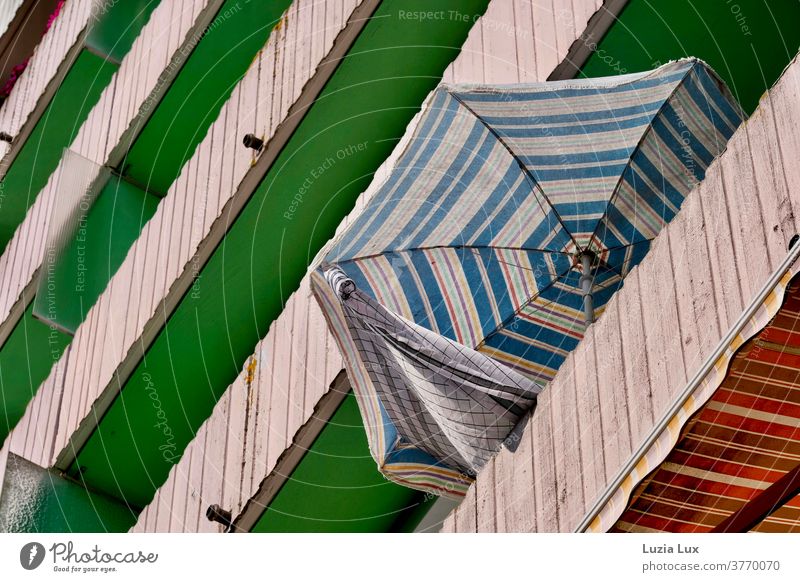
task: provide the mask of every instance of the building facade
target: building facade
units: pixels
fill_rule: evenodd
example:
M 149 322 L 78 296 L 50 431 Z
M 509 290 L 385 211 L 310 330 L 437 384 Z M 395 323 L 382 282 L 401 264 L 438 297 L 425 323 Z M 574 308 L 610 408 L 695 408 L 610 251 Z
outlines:
M 2 144 L 0 292 L 0 363 L 5 421 L 0 459 L 0 529 L 16 531 L 574 531 L 617 489 L 616 481 L 682 392 L 784 259 L 795 232 L 800 174 L 792 161 L 800 149 L 800 78 L 795 58 L 800 38 L 790 25 L 800 14 L 800 4 L 786 0 L 765 12 L 755 0 L 694 10 L 680 1 L 655 13 L 647 2 L 490 0 L 451 1 L 305 0 L 266 2 L 223 0 L 107 2 L 68 0 L 48 6 L 45 33 L 23 54 L 4 52 L 4 61 L 27 62 L 0 108 L 0 130 L 11 138 Z M 308 273 L 329 241 L 348 226 L 388 175 L 414 129 L 421 105 L 440 82 L 502 84 L 612 75 L 647 70 L 682 56 L 698 56 L 715 67 L 750 116 L 611 303 L 542 395 L 515 453 L 503 449 L 483 470 L 458 506 L 385 481 L 374 466 L 341 357 L 310 290 Z

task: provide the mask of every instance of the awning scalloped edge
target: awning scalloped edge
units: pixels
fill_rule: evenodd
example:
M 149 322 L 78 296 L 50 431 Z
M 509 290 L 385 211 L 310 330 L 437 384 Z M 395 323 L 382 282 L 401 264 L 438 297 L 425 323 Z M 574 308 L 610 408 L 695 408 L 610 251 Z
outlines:
M 577 532 L 605 532 L 611 529 L 627 508 L 636 489 L 667 457 L 677 443 L 686 424 L 713 396 L 724 380 L 735 355 L 744 344 L 763 330 L 781 309 L 789 283 L 800 271 L 800 245 L 796 245 L 770 278 L 715 350 L 677 398 L 670 409 L 655 426 L 654 430 L 632 456 L 575 530 Z

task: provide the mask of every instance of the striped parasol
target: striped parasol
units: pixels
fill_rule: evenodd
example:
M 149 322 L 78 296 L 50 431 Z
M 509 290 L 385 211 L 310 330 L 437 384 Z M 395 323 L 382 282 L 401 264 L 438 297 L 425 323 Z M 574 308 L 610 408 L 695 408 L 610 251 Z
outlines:
M 547 384 L 629 272 L 646 255 L 650 242 L 678 211 L 685 197 L 745 117 L 720 79 L 701 61 L 687 58 L 645 73 L 610 78 L 512 86 L 440 86 L 426 103 L 413 136 L 391 174 L 350 227 L 334 242 L 313 278 L 313 287 L 343 354 L 366 425 L 372 451 L 383 473 L 392 479 L 425 490 L 462 495 L 473 476 L 535 402 L 535 395 Z

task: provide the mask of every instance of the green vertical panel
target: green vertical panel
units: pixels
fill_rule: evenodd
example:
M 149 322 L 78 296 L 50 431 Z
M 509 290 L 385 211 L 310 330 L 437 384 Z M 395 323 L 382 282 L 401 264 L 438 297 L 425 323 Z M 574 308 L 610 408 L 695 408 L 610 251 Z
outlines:
M 49 374 L 52 367 L 72 338 L 34 318 L 31 305 L 25 312 L 0 350 L 0 442 L 4 441 L 10 431 L 18 422 L 36 391 Z
M 724 79 L 745 110 L 752 113 L 761 96 L 776 80 L 800 47 L 800 3 L 796 0 L 737 0 L 729 2 L 718 0 L 671 0 L 667 2 L 652 2 L 648 0 L 630 0 L 617 22 L 608 32 L 582 70 L 583 76 L 594 77 L 649 70 L 667 61 L 689 56 L 702 58 Z
M 99 54 L 107 55 L 113 60 L 120 62 L 129 51 L 142 29 L 147 23 L 152 13 L 159 4 L 161 0 L 105 0 L 95 3 L 93 16 L 90 31 L 87 37 L 86 44 Z M 173 22 L 179 21 L 181 16 L 174 16 Z
M 424 0 L 384 1 L 322 92 L 229 233 L 139 365 L 69 471 L 76 476 L 82 469 L 85 480 L 97 489 L 141 505 L 148 503 L 157 487 L 163 483 L 176 455 L 180 454 L 229 384 L 234 380 L 248 355 L 281 311 L 285 300 L 297 287 L 315 253 L 326 242 L 394 147 L 425 97 L 435 87 L 447 65 L 456 58 L 475 17 L 485 9 L 488 0 L 442 1 L 438 7 L 447 13 L 454 10 L 460 17 L 421 21 L 412 17 L 430 6 Z M 157 396 L 160 409 L 154 410 L 152 397 Z M 162 448 L 173 445 L 168 456 Z M 162 424 L 155 412 L 167 418 Z
M 9 454 L 5 475 L 0 476 L 3 480 L 2 493 L 0 497 L 0 532 L 31 533 L 49 533 L 66 532 L 81 533 L 104 532 L 125 532 L 136 523 L 136 512 L 122 504 L 105 496 L 93 493 L 79 485 L 13 454 Z
M 49 300 L 47 313 L 49 318 L 62 328 L 74 332 L 83 321 L 86 315 L 122 262 L 145 224 L 155 212 L 159 199 L 114 176 L 104 187 L 87 213 L 81 213 L 77 218 L 74 235 L 50 271 L 43 274 Z
M 72 142 L 82 124 L 117 70 L 117 66 L 83 49 L 39 121 L 36 125 L 0 184 L 0 253 L 4 250 L 19 225 L 23 220 L 27 211 L 56 169 L 63 152 Z
M 343 402 L 256 525 L 252 532 L 382 532 L 392 530 L 395 525 L 411 530 L 417 523 L 406 523 L 406 516 L 418 521 L 431 500 L 424 494 L 390 482 L 379 473 L 369 450 L 365 431 L 355 398 L 352 392 Z

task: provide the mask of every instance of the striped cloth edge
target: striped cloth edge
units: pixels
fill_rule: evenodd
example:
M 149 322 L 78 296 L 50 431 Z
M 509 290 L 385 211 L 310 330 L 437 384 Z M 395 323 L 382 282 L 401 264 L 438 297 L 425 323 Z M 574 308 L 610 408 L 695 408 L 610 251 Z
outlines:
M 320 305 L 330 330 L 341 352 L 365 427 L 370 450 L 381 474 L 395 483 L 440 496 L 456 499 L 463 499 L 474 480 L 461 472 L 444 466 L 436 466 L 428 462 L 415 462 L 404 459 L 403 450 L 391 452 L 396 438 L 385 433 L 386 424 L 376 393 L 362 359 L 357 354 L 357 348 L 349 332 L 340 301 L 321 272 L 317 270 L 310 273 L 313 293 Z M 384 451 L 387 460 L 376 459 L 374 451 Z
M 605 532 L 611 529 L 627 508 L 636 489 L 667 457 L 680 438 L 683 427 L 710 399 L 723 382 L 733 358 L 741 346 L 767 326 L 780 309 L 788 286 L 793 277 L 800 271 L 800 262 L 795 261 L 783 276 L 742 329 L 730 343 L 678 412 L 674 416 L 633 470 L 627 475 L 621 485 L 590 524 L 586 531 L 593 533 Z

